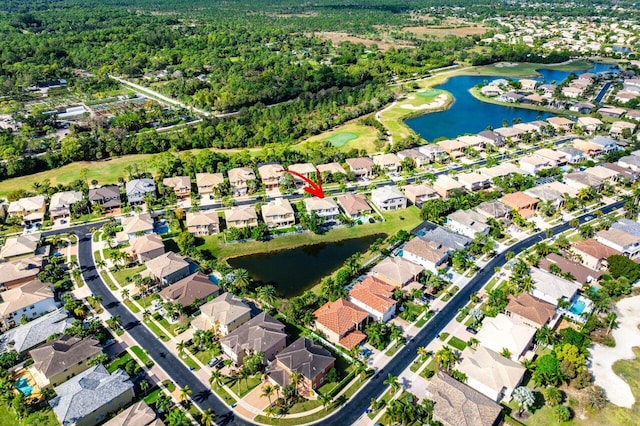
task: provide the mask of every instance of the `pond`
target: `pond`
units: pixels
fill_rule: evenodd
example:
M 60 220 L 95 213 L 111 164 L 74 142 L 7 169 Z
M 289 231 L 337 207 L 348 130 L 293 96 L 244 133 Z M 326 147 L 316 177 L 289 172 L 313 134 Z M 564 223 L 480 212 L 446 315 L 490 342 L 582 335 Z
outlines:
M 291 249 L 281 250 L 268 253 L 261 253 L 227 259 L 228 264 L 235 269 L 240 268 L 246 269 L 254 280 L 263 284 L 273 284 L 280 295 L 286 298 L 290 298 L 301 294 L 315 285 L 323 278 L 342 266 L 347 258 L 357 252 L 364 253 L 375 240 L 386 235 L 380 234 L 335 242 L 314 244 Z
M 430 142 L 440 137 L 453 138 L 470 133 L 477 133 L 485 129 L 489 126 L 496 128 L 502 127 L 504 119 L 511 125 L 516 118 L 526 122 L 545 119 L 555 114 L 482 102 L 473 97 L 469 90 L 479 84 L 486 83 L 498 78 L 506 78 L 495 76 L 457 76 L 449 79 L 443 84 L 434 88 L 449 91 L 454 96 L 454 101 L 448 110 L 426 114 L 407 120 L 406 124 L 424 139 Z M 572 73 L 565 71 L 539 69 L 538 72 L 542 75 L 534 79 L 549 83 L 554 82 L 559 83 Z M 611 64 L 596 63 L 591 69 L 577 73 L 590 72 L 597 73 L 611 70 Z

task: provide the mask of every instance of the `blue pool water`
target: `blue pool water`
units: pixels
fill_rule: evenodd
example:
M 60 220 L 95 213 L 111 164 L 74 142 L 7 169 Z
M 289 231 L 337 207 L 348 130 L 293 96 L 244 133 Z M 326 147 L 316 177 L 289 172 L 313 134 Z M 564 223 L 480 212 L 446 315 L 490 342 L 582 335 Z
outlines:
M 21 377 L 23 378 L 18 379 L 15 384 L 15 388 L 24 395 L 28 396 L 32 393 L 33 389 L 33 387 L 32 386 L 28 384 L 28 379 L 25 377 Z
M 219 282 L 219 281 L 218 277 L 214 274 L 210 274 L 208 278 L 209 278 L 210 281 L 217 285 Z
M 154 232 L 160 235 L 165 234 L 169 232 L 169 227 L 167 222 L 165 221 L 160 221 L 162 222 L 158 222 L 154 223 Z
M 585 302 L 583 300 L 579 299 L 578 298 L 571 306 L 569 310 L 572 314 L 578 315 L 582 314 L 586 306 Z

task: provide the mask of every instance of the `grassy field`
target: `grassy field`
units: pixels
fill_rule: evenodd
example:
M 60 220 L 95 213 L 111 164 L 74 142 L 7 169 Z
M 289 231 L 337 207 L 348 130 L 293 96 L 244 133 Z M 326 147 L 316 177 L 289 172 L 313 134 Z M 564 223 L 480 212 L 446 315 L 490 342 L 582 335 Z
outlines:
M 350 141 L 359 137 L 357 134 L 350 132 L 340 132 L 325 140 L 332 142 L 330 143 L 335 147 L 341 147 Z
M 154 362 L 152 361 L 144 350 L 138 346 L 132 346 L 131 349 L 134 354 L 149 368 L 153 366 Z
M 552 65 L 532 63 L 519 63 L 514 66 L 501 66 L 497 64 L 475 67 L 470 67 L 464 70 L 461 74 L 468 75 L 482 75 L 501 76 L 519 78 L 539 76 L 538 69 L 544 69 L 573 72 L 574 71 L 583 71 L 591 68 L 591 64 L 586 61 L 575 61 L 570 63 L 564 64 Z
M 326 132 L 314 136 L 294 146 L 297 149 L 304 152 L 307 147 L 319 141 L 329 141 L 342 151 L 347 151 L 351 149 L 364 149 L 369 153 L 374 153 L 382 150 L 384 143 L 378 142 L 378 131 L 374 128 L 369 126 L 365 126 L 359 123 L 359 118 L 346 123 Z
M 5 426 L 30 426 L 34 425 L 43 426 L 57 426 L 59 423 L 52 409 L 48 408 L 48 409 L 36 412 L 29 415 L 20 420 L 19 420 L 14 410 L 7 405 L 3 404 L 0 404 L 0 425 Z
M 319 235 L 308 233 L 276 238 L 266 242 L 251 242 L 232 244 L 225 244 L 223 237 L 218 235 L 204 238 L 205 243 L 198 248 L 209 250 L 215 256 L 222 259 L 243 255 L 266 252 L 323 242 L 330 242 L 376 234 L 383 234 L 392 235 L 401 229 L 410 230 L 421 222 L 418 209 L 413 205 L 406 209 L 385 213 L 386 221 L 343 228 L 334 229 L 324 234 Z

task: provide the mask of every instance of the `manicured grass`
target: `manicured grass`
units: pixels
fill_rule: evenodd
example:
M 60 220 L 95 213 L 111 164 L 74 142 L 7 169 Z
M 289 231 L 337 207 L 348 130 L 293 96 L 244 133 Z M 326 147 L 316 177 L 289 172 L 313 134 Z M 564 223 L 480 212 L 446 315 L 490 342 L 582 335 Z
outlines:
M 147 368 L 151 368 L 154 364 L 154 363 L 144 351 L 138 346 L 132 346 L 131 349 L 134 354 L 144 363 Z
M 348 142 L 358 137 L 358 135 L 354 133 L 350 132 L 340 132 L 333 134 L 335 135 L 325 140 L 330 142 L 335 147 L 342 147 Z
M 383 234 L 392 235 L 401 229 L 409 230 L 421 223 L 419 210 L 414 205 L 409 208 L 385 213 L 386 221 L 370 224 L 329 230 L 326 234 L 317 235 L 312 233 L 307 233 L 277 238 L 266 242 L 250 242 L 234 244 L 225 244 L 221 236 L 204 237 L 204 244 L 198 248 L 210 250 L 213 255 L 220 259 L 256 253 L 270 252 L 276 250 L 297 247 L 322 242 L 330 242 L 376 234 Z
M 446 341 L 449 336 L 449 333 L 445 332 L 441 333 L 440 332 L 439 339 L 442 341 Z
M 154 403 L 158 398 L 158 396 L 164 391 L 158 387 L 159 388 L 154 388 L 149 394 L 145 396 L 143 400 L 149 405 Z
M 517 78 L 541 76 L 536 70 L 541 69 L 546 69 L 560 71 L 583 71 L 591 68 L 591 64 L 586 61 L 575 61 L 568 64 L 557 65 L 549 64 L 549 65 L 533 63 L 519 63 L 515 66 L 511 66 L 507 67 L 503 66 L 490 65 L 477 67 L 471 67 L 461 72 L 461 74 L 470 75 L 504 76 Z
M 343 145 L 334 145 L 341 151 L 347 151 L 351 149 L 364 149 L 369 153 L 373 153 L 381 151 L 384 146 L 385 142 L 378 141 L 378 130 L 372 127 L 363 125 L 358 121 L 361 119 L 356 119 L 339 126 L 329 131 L 313 136 L 297 145 L 292 147 L 304 153 L 309 147 L 317 146 L 319 141 L 323 143 L 327 141 L 335 143 L 333 139 L 335 137 L 337 142 Z M 346 141 L 344 140 L 348 134 L 357 136 Z
M 130 278 L 132 279 L 133 276 L 145 270 L 147 266 L 141 265 L 143 266 L 137 266 L 129 268 L 125 268 L 115 271 L 111 271 L 114 277 L 122 287 L 128 283 L 127 279 Z
M 134 313 L 139 313 L 140 311 L 140 309 L 129 299 L 127 299 L 123 301 L 126 306 Z
M 107 370 L 111 373 L 118 369 L 119 368 L 124 367 L 124 366 L 128 361 L 133 359 L 129 353 L 125 352 L 122 356 L 119 357 L 113 361 L 108 365 Z
M 414 372 L 414 373 L 418 371 L 420 367 L 424 364 L 425 360 L 421 357 L 418 357 L 410 366 L 410 371 Z
M 394 345 L 385 352 L 385 355 L 390 356 L 390 357 L 394 355 L 400 349 L 404 347 L 404 343 L 400 344 L 399 342 L 396 342 Z
M 162 383 L 167 389 L 169 392 L 173 392 L 175 390 L 176 386 L 174 382 L 170 380 L 164 380 Z
M 434 313 L 431 311 L 430 311 L 423 315 L 423 317 L 416 322 L 415 326 L 419 328 L 423 327 L 433 315 Z
M 227 379 L 226 382 L 227 386 L 241 398 L 243 397 L 261 383 L 261 378 L 262 374 L 259 373 L 249 377 L 245 380 L 237 380 Z
M 200 351 L 194 346 L 189 348 L 191 353 L 201 362 L 206 365 L 213 357 L 220 355 L 220 351 L 216 349 L 207 349 Z
M 189 326 L 188 325 L 187 320 L 181 318 L 178 322 L 171 324 L 166 318 L 162 317 L 160 321 L 158 321 L 162 326 L 174 336 L 178 335 L 178 329 Z
M 12 408 L 5 404 L 0 404 L 0 425 L 5 426 L 31 426 L 35 425 L 42 426 L 57 426 L 59 423 L 52 409 L 48 408 L 30 414 L 19 421 L 17 414 Z
M 452 336 L 448 342 L 448 344 L 461 351 L 465 349 L 467 347 L 467 343 L 464 341 L 455 336 Z
M 237 400 L 230 395 L 224 388 L 216 386 L 212 386 L 212 390 L 228 404 L 230 405 L 236 402 Z
M 438 89 L 429 89 L 421 91 L 420 91 L 416 93 L 416 96 L 423 98 L 427 98 L 430 99 L 434 98 L 443 93 L 446 93 L 442 90 Z
M 189 356 L 188 355 L 184 358 L 180 357 L 184 363 L 188 366 L 194 371 L 196 371 L 200 369 L 200 365 Z
M 169 337 L 163 332 L 158 327 L 153 321 L 147 320 L 143 322 L 145 323 L 144 324 L 149 327 L 150 330 L 163 341 L 165 341 L 165 342 L 169 340 Z
M 305 400 L 305 401 L 294 404 L 289 411 L 289 414 L 301 413 L 307 411 L 311 410 L 318 407 L 322 405 L 321 401 L 315 400 Z

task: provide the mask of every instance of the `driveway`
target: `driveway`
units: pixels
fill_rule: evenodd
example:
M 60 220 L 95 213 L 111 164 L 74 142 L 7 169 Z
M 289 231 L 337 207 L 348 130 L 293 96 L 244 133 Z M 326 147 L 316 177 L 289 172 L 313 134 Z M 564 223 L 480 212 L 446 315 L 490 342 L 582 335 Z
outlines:
M 262 392 L 262 388 L 265 384 L 260 384 L 250 392 L 243 398 L 244 402 L 260 410 L 263 410 L 270 405 L 269 399 L 267 397 L 261 396 Z M 271 397 L 273 401 L 277 398 L 275 395 Z

